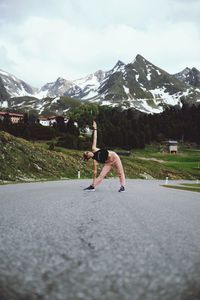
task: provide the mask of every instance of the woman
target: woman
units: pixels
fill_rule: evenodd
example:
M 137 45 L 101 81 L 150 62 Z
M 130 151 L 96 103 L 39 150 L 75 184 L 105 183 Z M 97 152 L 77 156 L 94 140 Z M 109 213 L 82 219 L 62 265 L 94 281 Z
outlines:
M 93 121 L 93 136 L 92 151 L 86 151 L 83 156 L 83 161 L 87 161 L 91 158 L 93 159 L 94 167 L 93 177 L 93 181 L 91 185 L 83 190 L 90 191 L 95 191 L 95 187 L 99 184 L 101 183 L 101 182 L 111 169 L 113 167 L 116 171 L 120 181 L 120 187 L 119 192 L 124 192 L 125 190 L 125 176 L 123 168 L 121 161 L 119 157 L 115 152 L 106 150 L 107 149 L 100 149 L 96 147 L 97 143 L 97 125 L 95 121 Z M 103 163 L 104 165 L 99 176 L 97 177 L 96 178 L 97 172 L 97 164 L 99 163 Z

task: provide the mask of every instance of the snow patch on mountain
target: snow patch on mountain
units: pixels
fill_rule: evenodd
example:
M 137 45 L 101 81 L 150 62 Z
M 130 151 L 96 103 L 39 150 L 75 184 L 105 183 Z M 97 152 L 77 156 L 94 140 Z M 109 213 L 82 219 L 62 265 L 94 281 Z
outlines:
M 0 69 L 0 75 L 11 76 L 11 74 L 9 74 L 9 73 L 4 71 Z
M 103 100 L 102 103 L 102 105 L 107 105 L 112 106 L 114 104 L 112 102 L 107 100 Z
M 153 90 L 150 90 L 150 91 L 152 94 L 154 98 L 158 100 L 159 99 L 163 101 L 165 103 L 169 105 L 177 105 L 180 101 L 180 94 L 178 93 L 171 95 L 167 92 L 166 93 L 165 87 L 161 88 L 157 88 Z
M 104 78 L 105 77 L 105 73 L 102 71 L 97 71 L 96 73 L 92 74 L 90 74 L 90 75 L 83 78 L 78 79 L 73 81 L 74 83 L 82 89 L 86 88 L 84 87 L 86 86 L 90 86 L 95 89 L 96 88 L 98 88 L 100 83 Z
M 191 89 L 188 88 L 185 92 L 182 93 L 183 96 L 187 96 L 191 93 Z
M 124 90 L 127 95 L 131 94 L 130 93 L 130 92 L 129 88 L 123 85 Z
M 137 101 L 129 99 L 130 103 L 130 107 L 145 113 L 150 114 L 160 113 L 164 111 L 163 107 L 158 105 L 158 104 L 160 104 L 155 101 L 154 100 L 152 104 L 152 100 L 146 99 L 137 99 Z
M 136 81 L 138 81 L 140 76 L 138 75 L 140 74 L 136 74 L 135 77 Z
M 8 108 L 8 101 L 2 101 L 4 102 L 0 102 L 1 105 L 0 106 L 3 108 Z
M 151 80 L 151 70 L 152 70 L 149 66 L 147 69 L 147 76 L 146 76 L 149 81 Z
M 156 71 L 158 74 L 159 75 L 161 75 L 161 73 L 157 68 Z
M 57 103 L 60 99 L 60 97 L 56 97 L 56 99 L 55 97 L 51 103 Z

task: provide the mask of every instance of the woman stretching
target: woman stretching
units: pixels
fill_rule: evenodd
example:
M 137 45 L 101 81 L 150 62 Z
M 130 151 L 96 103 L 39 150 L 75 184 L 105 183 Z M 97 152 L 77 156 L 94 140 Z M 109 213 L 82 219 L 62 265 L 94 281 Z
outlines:
M 116 152 L 105 150 L 107 149 L 100 149 L 96 147 L 97 143 L 97 125 L 95 121 L 93 121 L 93 136 L 92 151 L 88 151 L 84 152 L 83 159 L 84 161 L 88 161 L 91 157 L 93 159 L 94 167 L 93 177 L 93 181 L 91 185 L 83 190 L 90 191 L 95 191 L 95 187 L 99 184 L 101 183 L 101 182 L 111 169 L 113 167 L 116 171 L 120 181 L 120 187 L 119 192 L 124 192 L 125 190 L 125 176 L 123 168 L 121 161 L 119 157 Z M 104 164 L 99 176 L 97 177 L 96 178 L 97 172 L 97 164 L 100 163 Z

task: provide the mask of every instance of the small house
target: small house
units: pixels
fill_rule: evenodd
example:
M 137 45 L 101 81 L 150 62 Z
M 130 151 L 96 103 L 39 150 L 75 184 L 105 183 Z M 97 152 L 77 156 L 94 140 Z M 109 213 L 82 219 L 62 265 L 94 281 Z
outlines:
M 42 117 L 38 118 L 38 123 L 42 125 L 43 126 L 50 126 L 50 120 L 46 117 Z
M 60 120 L 62 121 L 60 122 L 64 122 L 64 124 L 67 124 L 68 120 L 69 119 L 62 117 L 64 116 L 40 116 L 37 120 L 39 124 L 43 125 L 44 126 L 54 126 L 54 124 L 59 124 Z
M 178 151 L 178 142 L 177 141 L 169 140 L 167 143 L 167 148 L 169 153 L 174 154 L 176 154 Z

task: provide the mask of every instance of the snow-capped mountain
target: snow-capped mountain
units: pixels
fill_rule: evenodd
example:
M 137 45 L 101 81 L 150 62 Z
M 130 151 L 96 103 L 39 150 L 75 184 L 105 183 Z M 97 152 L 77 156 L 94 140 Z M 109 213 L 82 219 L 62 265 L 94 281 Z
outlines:
M 126 65 L 122 63 L 118 63 L 111 71 L 107 72 L 108 76 L 105 77 L 98 89 L 98 95 L 91 100 L 95 100 L 100 101 L 104 104 L 113 105 L 121 105 L 125 107 L 133 107 L 141 111 L 156 113 L 163 111 L 164 106 L 181 104 L 181 97 L 186 97 L 190 92 L 187 85 L 165 71 L 155 66 L 140 55 L 137 55 L 135 59 L 132 63 Z
M 74 90 L 74 91 L 78 89 L 78 90 L 80 89 L 78 85 L 77 87 L 73 82 L 60 77 L 54 82 L 48 83 L 43 86 L 35 95 L 36 97 L 41 98 L 48 97 L 52 97 L 52 98 L 64 95 L 66 92 L 67 91 L 73 88 Z
M 187 101 L 191 103 L 200 102 L 199 76 L 200 72 L 194 68 L 191 69 L 187 68 L 181 72 L 174 75 L 168 73 L 150 62 L 140 55 L 137 55 L 135 59 L 130 63 L 126 64 L 119 60 L 113 68 L 105 72 L 101 70 L 82 78 L 74 80 L 67 80 L 63 78 L 59 78 L 54 82 L 48 83 L 39 89 L 35 89 L 23 81 L 4 71 L 0 71 L 0 105 L 4 107 L 19 107 L 28 109 L 30 106 L 42 113 L 47 110 L 54 112 L 58 112 L 66 111 L 68 107 L 62 97 L 63 95 L 69 99 L 79 99 L 83 101 L 98 102 L 101 104 L 116 106 L 120 105 L 125 108 L 132 107 L 143 112 L 150 113 L 159 113 L 163 111 L 166 106 L 182 105 L 182 101 Z M 18 96 L 30 96 L 21 98 Z
M 37 90 L 37 89 L 28 84 L 23 81 L 19 79 L 13 75 L 0 69 L 0 83 L 4 88 L 7 94 L 12 97 L 18 97 L 28 95 L 28 96 L 32 96 Z M 5 97 L 5 94 L 3 98 L 2 96 L 1 98 L 5 99 L 9 96 Z
M 182 71 L 176 74 L 174 74 L 175 77 L 181 81 L 189 85 L 193 86 L 197 88 L 200 88 L 200 71 L 194 67 L 191 69 L 187 67 Z
M 93 98 L 91 97 L 98 95 L 97 90 L 101 82 L 104 78 L 106 73 L 100 70 L 87 76 L 82 78 L 71 81 L 62 78 L 58 78 L 55 82 L 48 83 L 43 86 L 35 95 L 37 98 L 52 97 L 56 97 L 65 95 L 76 98 L 81 99 L 86 99 Z
M 83 78 L 82 78 L 75 80 L 74 81 L 75 84 L 80 87 L 80 94 L 79 94 L 76 92 L 73 96 L 73 91 L 69 90 L 66 94 L 67 94 L 70 96 L 79 98 L 84 99 L 88 99 L 93 98 L 93 97 L 98 95 L 98 93 L 97 91 L 101 83 L 105 77 L 105 72 L 101 70 L 98 70 L 98 71 Z

